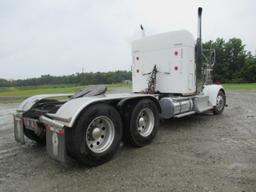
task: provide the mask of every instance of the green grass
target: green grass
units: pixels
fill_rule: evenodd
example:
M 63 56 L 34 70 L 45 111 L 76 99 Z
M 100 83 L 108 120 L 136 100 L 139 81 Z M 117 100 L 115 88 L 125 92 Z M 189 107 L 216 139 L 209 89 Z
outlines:
M 74 92 L 78 90 L 83 87 L 76 86 L 74 87 L 66 87 L 60 86 L 62 87 L 52 86 L 47 87 L 45 86 L 37 86 L 33 87 L 12 87 L 8 89 L 0 89 L 0 96 L 28 96 L 42 94 L 60 93 L 69 93 Z
M 256 83 L 225 83 L 227 84 L 223 84 L 224 88 L 228 90 L 256 90 Z
M 1 100 L 0 98 L 0 104 L 13 104 L 11 103 L 16 104 L 18 104 L 22 102 L 23 101 L 25 100 L 23 99 L 7 99 Z
M 7 97 L 16 97 L 14 96 L 21 97 L 28 97 L 33 95 L 46 94 L 65 93 L 74 93 L 80 90 L 81 89 L 86 87 L 87 86 L 75 85 L 45 85 L 43 86 L 32 86 L 16 87 L 4 88 L 0 88 L 0 97 L 2 96 Z M 117 88 L 122 88 L 127 87 L 127 88 L 131 87 L 130 85 L 126 84 L 109 84 L 107 85 L 106 85 L 108 89 L 109 90 Z M 22 98 L 18 98 L 2 99 L 0 98 L 0 103 L 12 103 L 19 102 L 23 100 Z
M 43 85 L 45 86 L 32 86 L 16 87 L 4 88 L 0 88 L 0 96 L 29 96 L 41 94 L 45 94 L 62 93 L 73 93 L 80 90 L 81 89 L 86 87 L 87 86 L 75 85 L 51 85 L 47 86 Z M 124 87 L 129 87 L 129 85 L 125 84 L 108 84 L 110 85 L 106 85 L 109 91 L 110 90 L 115 88 Z
M 73 93 L 81 89 L 81 88 L 85 88 L 87 86 L 75 85 L 45 85 L 43 86 L 32 86 L 16 87 L 4 88 L 0 88 L 0 97 L 3 96 L 9 97 L 8 96 L 13 97 L 11 96 L 28 97 L 33 95 L 44 94 L 65 93 Z M 225 83 L 227 84 L 223 84 L 224 88 L 228 90 L 256 90 L 256 83 Z M 132 86 L 128 84 L 109 84 L 105 86 L 107 86 L 109 90 L 117 88 L 122 88 L 126 87 L 129 88 Z M 24 99 L 21 98 L 3 99 L 0 98 L 0 103 L 11 103 L 20 102 Z

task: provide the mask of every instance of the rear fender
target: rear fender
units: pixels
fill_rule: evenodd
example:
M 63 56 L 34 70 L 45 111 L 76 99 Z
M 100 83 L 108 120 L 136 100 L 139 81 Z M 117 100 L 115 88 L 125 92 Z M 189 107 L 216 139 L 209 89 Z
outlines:
M 22 102 L 19 106 L 17 110 L 23 112 L 25 112 L 32 108 L 33 105 L 39 101 L 46 98 L 57 97 L 61 97 L 70 96 L 74 94 L 45 94 L 43 95 L 37 95 L 29 97 Z
M 222 85 L 212 84 L 214 85 L 205 85 L 202 92 L 204 93 L 202 94 L 209 96 L 209 100 L 212 105 L 215 106 L 216 106 L 216 99 L 219 92 L 219 91 L 223 91 L 226 96 L 224 88 Z
M 47 116 L 50 116 L 53 120 L 57 121 L 67 127 L 73 127 L 74 124 L 76 120 L 82 112 L 92 105 L 98 103 L 104 102 L 105 103 L 110 103 L 115 102 L 117 103 L 121 101 L 127 101 L 131 99 L 148 98 L 152 99 L 153 100 L 157 100 L 154 95 L 142 94 L 108 94 L 110 95 L 99 96 L 87 97 L 83 97 L 71 100 L 62 105 L 59 109 L 55 114 L 47 114 Z

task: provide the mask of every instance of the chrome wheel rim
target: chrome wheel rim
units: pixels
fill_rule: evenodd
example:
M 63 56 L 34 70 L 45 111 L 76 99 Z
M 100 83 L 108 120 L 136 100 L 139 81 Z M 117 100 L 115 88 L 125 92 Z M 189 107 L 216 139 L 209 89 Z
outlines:
M 139 134 L 143 137 L 145 137 L 149 136 L 152 132 L 154 128 L 155 120 L 154 115 L 151 109 L 147 108 L 145 108 L 140 111 L 140 112 L 137 119 L 137 130 Z
M 224 103 L 224 97 L 222 95 L 218 95 L 217 98 L 216 103 L 216 107 L 218 111 L 221 111 L 223 109 L 225 101 Z
M 101 116 L 94 118 L 90 123 L 87 129 L 86 134 L 86 143 L 89 149 L 95 153 L 101 153 L 105 151 L 110 147 L 113 142 L 115 133 L 114 125 L 111 119 L 106 116 Z

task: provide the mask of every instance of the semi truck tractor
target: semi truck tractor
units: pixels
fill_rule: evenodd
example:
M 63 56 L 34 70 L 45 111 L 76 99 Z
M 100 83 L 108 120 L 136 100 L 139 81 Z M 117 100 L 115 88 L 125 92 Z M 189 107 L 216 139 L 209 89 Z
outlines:
M 222 85 L 212 83 L 211 76 L 215 60 L 214 50 L 211 51 L 210 59 L 204 59 L 204 51 L 201 38 L 201 22 L 202 8 L 198 8 L 198 36 L 196 40 L 191 33 L 185 30 L 169 32 L 150 36 L 144 36 L 132 43 L 132 92 L 119 94 L 109 94 L 104 86 L 90 86 L 74 94 L 48 94 L 29 97 L 20 104 L 14 115 L 14 133 L 16 141 L 25 144 L 25 137 L 40 143 L 45 143 L 47 152 L 51 158 L 61 162 L 66 162 L 73 160 L 91 166 L 99 165 L 110 160 L 118 150 L 121 140 L 136 147 L 142 147 L 151 143 L 159 130 L 159 119 L 181 118 L 189 115 L 208 112 L 218 115 L 222 113 L 226 105 L 226 94 Z

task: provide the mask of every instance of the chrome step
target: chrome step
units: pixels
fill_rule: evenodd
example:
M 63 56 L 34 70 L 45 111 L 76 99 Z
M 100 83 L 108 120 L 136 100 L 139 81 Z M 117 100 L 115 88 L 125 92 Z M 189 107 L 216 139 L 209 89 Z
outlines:
M 179 118 L 190 115 L 197 113 L 194 111 L 190 111 L 188 112 L 179 114 L 174 116 L 174 118 Z
M 207 111 L 213 109 L 213 106 L 210 106 L 203 108 L 198 111 L 200 113 L 206 112 Z

